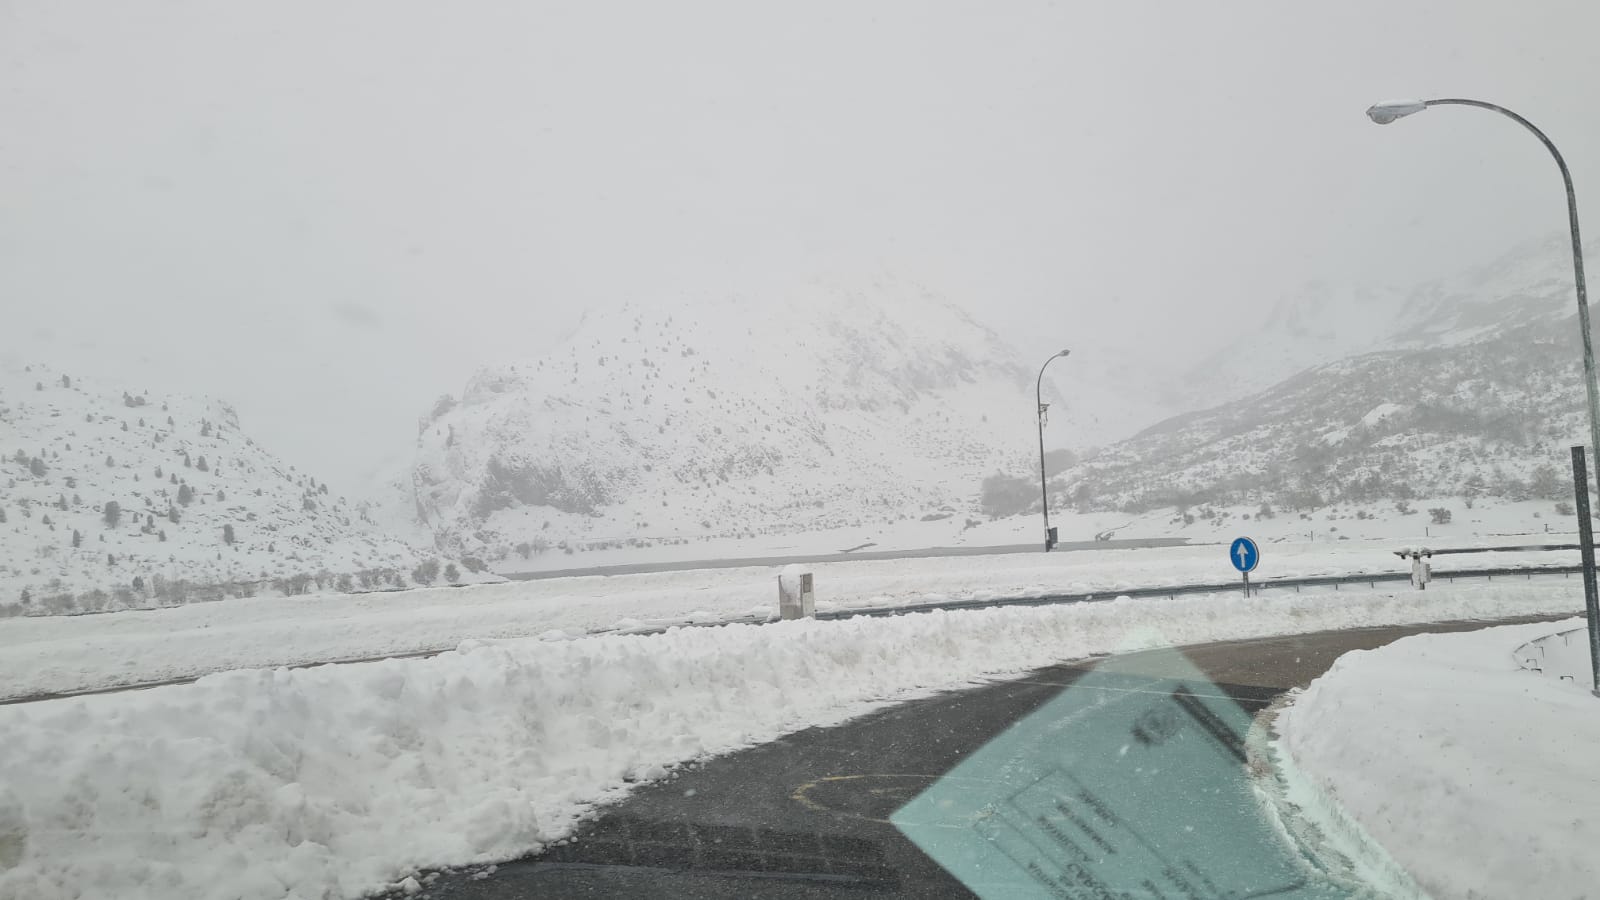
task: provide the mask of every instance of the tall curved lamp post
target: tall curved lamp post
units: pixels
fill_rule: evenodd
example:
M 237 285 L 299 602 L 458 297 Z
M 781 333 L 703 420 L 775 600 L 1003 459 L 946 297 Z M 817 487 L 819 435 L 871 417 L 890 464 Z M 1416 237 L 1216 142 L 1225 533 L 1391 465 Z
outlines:
M 1600 385 L 1597 380 L 1578 215 L 1574 187 L 1566 161 L 1549 137 L 1524 117 L 1506 108 L 1487 102 L 1470 99 L 1444 98 L 1427 100 L 1395 100 L 1378 103 L 1365 112 L 1374 123 L 1384 125 L 1434 106 L 1453 105 L 1476 107 L 1499 113 L 1515 121 L 1536 136 L 1554 158 L 1565 187 L 1576 293 L 1582 341 L 1584 375 L 1587 398 L 1591 445 L 1596 453 L 1600 453 Z
M 1573 184 L 1566 161 L 1549 137 L 1521 115 L 1498 105 L 1471 99 L 1446 98 L 1427 100 L 1397 100 L 1376 104 L 1367 110 L 1368 117 L 1377 124 L 1387 124 L 1434 106 L 1449 105 L 1470 106 L 1499 113 L 1517 122 L 1537 137 L 1554 158 L 1562 178 L 1566 194 L 1574 275 L 1582 341 L 1584 373 L 1592 447 L 1600 455 L 1600 387 L 1597 383 L 1578 214 Z M 1600 696 L 1600 587 L 1597 583 L 1591 527 L 1588 514 L 1587 477 L 1583 472 L 1582 447 L 1573 449 L 1581 550 L 1590 647 L 1593 692 Z
M 1063 350 L 1048 359 L 1041 368 L 1036 383 L 1036 403 L 1038 424 L 1041 488 L 1045 535 L 1045 552 L 1051 551 L 1057 542 L 1049 523 L 1048 494 L 1043 431 L 1047 405 L 1042 402 L 1042 378 L 1049 365 L 1057 359 L 1069 356 L 1070 350 Z

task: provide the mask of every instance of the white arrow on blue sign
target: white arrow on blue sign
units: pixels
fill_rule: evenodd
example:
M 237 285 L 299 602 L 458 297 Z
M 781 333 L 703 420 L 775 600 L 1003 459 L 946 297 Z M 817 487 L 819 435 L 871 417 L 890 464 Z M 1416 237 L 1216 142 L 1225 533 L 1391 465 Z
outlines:
M 1237 570 L 1243 573 L 1253 572 L 1259 562 L 1260 557 L 1259 548 L 1253 540 L 1247 537 L 1240 537 L 1235 540 L 1230 547 L 1229 554 L 1230 561 Z

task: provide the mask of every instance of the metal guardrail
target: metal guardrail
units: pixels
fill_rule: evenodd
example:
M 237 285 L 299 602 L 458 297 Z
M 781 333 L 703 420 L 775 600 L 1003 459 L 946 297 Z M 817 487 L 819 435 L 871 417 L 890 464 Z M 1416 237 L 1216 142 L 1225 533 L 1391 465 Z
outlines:
M 816 618 L 834 620 L 865 616 L 891 616 L 934 610 L 957 610 L 1017 606 L 1036 606 L 1103 601 L 1126 597 L 1133 598 L 1174 597 L 1183 595 L 1238 592 L 1242 589 L 1239 582 L 1216 583 L 1106 590 L 1070 594 L 1060 593 L 938 602 L 887 607 L 832 609 L 817 612 Z M 1411 573 L 1382 572 L 1365 574 L 1272 579 L 1251 584 L 1252 594 L 1265 590 L 1294 590 L 1298 592 L 1305 588 L 1365 584 L 1375 587 L 1380 583 L 1410 583 Z M 1525 576 L 1531 578 L 1536 575 L 1569 575 L 1581 573 L 1581 565 L 1537 566 L 1497 567 L 1434 572 L 1434 580 L 1446 580 Z
M 1534 552 L 1547 551 L 1582 550 L 1580 543 L 1562 543 L 1560 544 L 1538 544 L 1507 546 L 1430 549 L 1431 554 L 1436 556 L 1443 555 L 1504 552 Z

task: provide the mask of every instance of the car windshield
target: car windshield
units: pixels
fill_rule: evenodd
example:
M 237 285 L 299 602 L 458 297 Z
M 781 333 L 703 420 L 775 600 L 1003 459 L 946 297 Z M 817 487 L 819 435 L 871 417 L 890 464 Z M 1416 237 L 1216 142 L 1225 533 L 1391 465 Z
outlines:
M 0 2 L 0 900 L 511 900 L 515 898 L 1487 898 L 1588 896 L 1600 882 L 1600 785 L 1584 763 L 1600 732 L 1600 595 L 1593 554 L 1600 416 L 1581 217 L 1600 197 L 1599 8 L 1591 3 L 1285 3 L 621 0 Z

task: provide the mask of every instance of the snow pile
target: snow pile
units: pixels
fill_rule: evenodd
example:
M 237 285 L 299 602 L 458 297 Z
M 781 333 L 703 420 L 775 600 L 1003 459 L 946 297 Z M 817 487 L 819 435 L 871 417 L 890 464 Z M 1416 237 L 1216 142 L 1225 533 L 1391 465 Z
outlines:
M 1543 624 L 1491 628 L 1478 632 L 1410 637 L 1376 650 L 1347 654 L 1278 718 L 1279 743 L 1305 771 L 1436 898 L 1587 896 L 1600 881 L 1600 865 L 1591 850 L 1600 839 L 1600 781 L 1594 777 L 1591 750 L 1600 744 L 1600 705 L 1582 681 L 1576 684 L 1519 669 L 1512 652 L 1523 642 L 1579 623 Z
M 836 723 L 898 698 L 1111 651 L 1467 615 L 1488 616 L 1572 607 L 1573 597 L 1504 585 L 1485 585 L 1401 595 L 1341 594 L 1246 598 L 1225 596 L 916 615 L 893 618 L 677 630 L 653 637 L 607 637 L 567 642 L 472 642 L 436 658 L 293 670 L 251 670 L 212 675 L 190 686 L 0 707 L 0 764 L 9 798 L 0 798 L 0 896 L 33 898 L 351 897 L 401 882 L 423 867 L 491 862 L 523 854 L 570 832 L 584 811 L 624 794 L 630 781 L 663 777 L 675 764 L 765 741 L 805 726 Z
M 463 640 L 571 636 L 700 622 L 763 619 L 777 616 L 776 569 L 769 566 L 601 577 L 586 576 L 455 589 L 431 589 L 385 594 L 246 599 L 171 609 L 92 616 L 0 620 L 0 699 L 190 677 L 228 669 L 328 662 L 451 649 Z M 856 561 L 812 565 L 818 609 L 832 611 L 1051 593 L 1114 593 L 1139 587 L 1232 581 L 1224 545 L 1130 551 L 1125 550 L 931 559 Z M 1393 556 L 1394 543 L 1273 546 L 1266 547 L 1256 579 L 1409 570 L 1409 563 Z M 1576 551 L 1485 554 L 1455 558 L 1482 566 L 1576 562 Z M 1576 598 L 1576 580 L 1556 582 L 1549 589 Z

